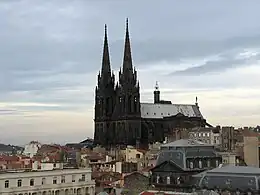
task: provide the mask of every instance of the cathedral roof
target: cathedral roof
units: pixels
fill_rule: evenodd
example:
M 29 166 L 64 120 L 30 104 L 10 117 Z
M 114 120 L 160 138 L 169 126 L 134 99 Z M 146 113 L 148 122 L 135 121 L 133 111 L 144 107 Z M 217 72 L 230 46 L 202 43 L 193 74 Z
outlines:
M 176 115 L 180 113 L 184 115 L 184 116 L 193 117 L 198 117 L 203 118 L 198 106 L 194 105 L 184 104 L 161 104 L 145 103 L 141 103 L 141 117 L 144 118 L 160 118 L 172 116 Z

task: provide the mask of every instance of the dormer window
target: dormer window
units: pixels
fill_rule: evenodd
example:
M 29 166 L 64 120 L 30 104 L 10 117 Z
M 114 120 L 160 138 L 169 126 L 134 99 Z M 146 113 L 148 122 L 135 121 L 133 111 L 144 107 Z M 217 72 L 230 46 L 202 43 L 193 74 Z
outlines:
M 202 162 L 203 161 L 199 160 L 199 167 L 201 170 L 202 166 Z
M 156 178 L 156 182 L 158 185 L 160 178 L 160 176 L 157 176 Z
M 193 162 L 190 162 L 190 168 L 193 169 L 194 167 Z
M 167 184 L 170 184 L 170 176 L 167 176 Z
M 211 167 L 211 163 L 210 160 L 207 160 L 207 167 Z

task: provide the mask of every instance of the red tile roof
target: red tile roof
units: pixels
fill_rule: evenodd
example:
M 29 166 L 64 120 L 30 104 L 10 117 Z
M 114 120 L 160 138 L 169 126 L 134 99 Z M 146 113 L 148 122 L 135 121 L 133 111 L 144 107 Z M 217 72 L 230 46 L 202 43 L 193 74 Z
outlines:
M 0 161 L 19 161 L 19 157 L 15 156 L 6 156 L 2 155 L 1 157 L 0 155 Z

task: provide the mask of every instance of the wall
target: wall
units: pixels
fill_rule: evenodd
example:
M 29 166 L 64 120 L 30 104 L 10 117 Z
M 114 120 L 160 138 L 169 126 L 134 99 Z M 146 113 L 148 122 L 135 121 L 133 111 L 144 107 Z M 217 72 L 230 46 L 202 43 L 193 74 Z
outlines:
M 244 147 L 243 145 L 244 159 L 245 161 L 248 166 L 259 167 L 259 150 L 258 141 L 258 137 L 252 137 L 254 136 L 246 137 L 245 135 L 244 140 Z
M 143 153 L 138 151 L 137 149 L 133 148 L 126 148 L 125 153 L 125 161 L 128 162 L 132 162 L 136 163 L 142 160 L 144 156 Z M 137 158 L 137 155 L 139 155 L 139 158 Z

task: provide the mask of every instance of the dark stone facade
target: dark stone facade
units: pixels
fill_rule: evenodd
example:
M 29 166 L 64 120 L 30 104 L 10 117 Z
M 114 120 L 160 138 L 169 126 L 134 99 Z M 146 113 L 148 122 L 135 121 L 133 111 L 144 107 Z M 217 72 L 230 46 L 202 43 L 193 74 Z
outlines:
M 104 46 L 101 71 L 98 75 L 98 83 L 95 92 L 95 125 L 94 140 L 95 144 L 100 145 L 107 148 L 130 145 L 144 148 L 147 147 L 149 142 L 164 141 L 166 134 L 176 126 L 181 126 L 185 128 L 204 126 L 206 125 L 206 121 L 200 113 L 197 105 L 189 105 L 189 109 L 194 110 L 195 116 L 187 116 L 176 113 L 161 117 L 160 118 L 151 116 L 142 117 L 140 98 L 140 91 L 139 82 L 137 78 L 137 72 L 133 66 L 128 26 L 128 22 L 127 21 L 126 30 L 123 63 L 123 68 L 119 72 L 119 81 L 115 82 L 115 74 L 111 71 L 107 32 L 107 30 L 105 26 Z M 169 101 L 160 100 L 160 92 L 157 87 L 154 93 L 154 104 L 163 105 L 171 105 L 175 108 L 173 104 Z M 144 104 L 145 108 L 154 106 L 150 105 Z

